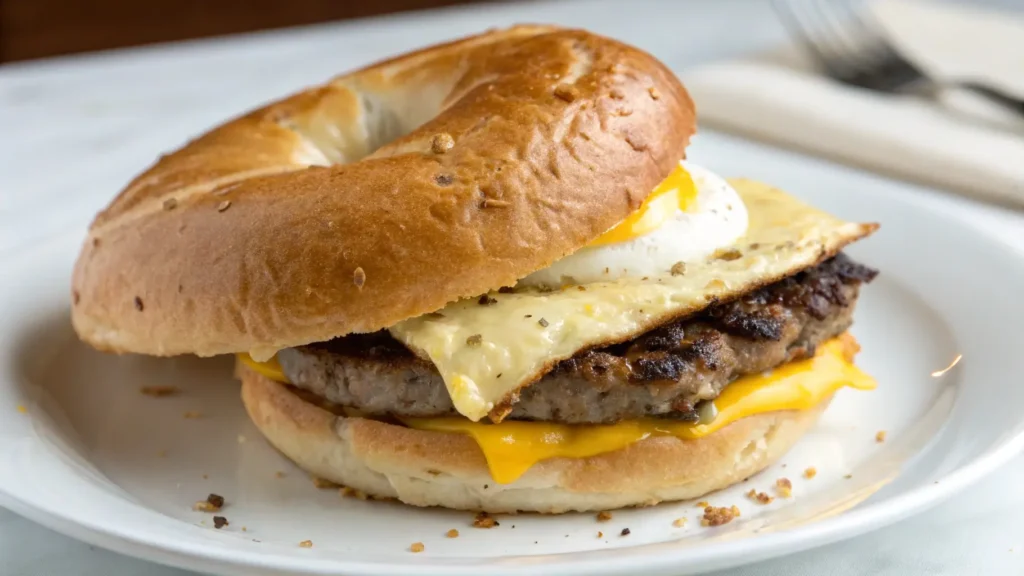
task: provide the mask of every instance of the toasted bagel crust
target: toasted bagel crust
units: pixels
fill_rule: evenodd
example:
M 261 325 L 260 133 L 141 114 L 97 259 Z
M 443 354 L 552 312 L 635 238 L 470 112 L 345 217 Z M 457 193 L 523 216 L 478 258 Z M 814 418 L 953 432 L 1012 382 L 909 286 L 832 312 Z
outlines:
M 640 50 L 583 31 L 523 25 L 433 47 L 371 66 L 272 104 L 220 126 L 159 161 L 130 184 L 95 220 L 79 257 L 73 277 L 73 323 L 81 338 L 102 349 L 161 355 L 194 353 L 202 356 L 243 351 L 265 356 L 274 350 L 381 328 L 443 307 L 446 303 L 502 287 L 584 246 L 633 211 L 682 156 L 695 127 L 693 103 L 674 75 L 660 62 Z
M 383 498 L 395 498 L 408 504 L 499 513 L 525 511 L 548 513 L 603 510 L 694 498 L 736 483 L 758 472 L 777 460 L 815 423 L 830 401 L 806 411 L 778 411 L 744 418 L 701 440 L 683 440 L 672 437 L 652 437 L 612 452 L 580 459 L 558 458 L 539 462 L 512 484 L 499 485 L 492 480 L 484 456 L 474 440 L 463 434 L 418 430 L 367 419 L 338 416 L 298 397 L 282 384 L 272 381 L 239 363 L 235 370 L 242 383 L 242 399 L 251 418 L 272 445 L 313 475 Z

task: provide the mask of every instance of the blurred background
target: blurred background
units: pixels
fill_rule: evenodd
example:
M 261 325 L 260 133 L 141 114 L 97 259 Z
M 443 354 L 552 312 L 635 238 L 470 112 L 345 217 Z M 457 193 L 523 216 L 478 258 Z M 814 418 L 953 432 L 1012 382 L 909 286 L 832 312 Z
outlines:
M 483 2 L 488 0 L 377 0 L 361 1 L 339 0 L 148 0 L 0 0 L 0 63 L 91 51 L 294 26 L 407 11 Z

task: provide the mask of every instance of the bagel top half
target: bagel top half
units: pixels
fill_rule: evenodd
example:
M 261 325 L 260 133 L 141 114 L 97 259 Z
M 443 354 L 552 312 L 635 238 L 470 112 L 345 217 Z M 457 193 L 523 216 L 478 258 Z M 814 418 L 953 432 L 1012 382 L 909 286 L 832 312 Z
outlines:
M 93 221 L 73 275 L 73 325 L 83 339 L 101 349 L 157 355 L 192 353 L 203 356 L 244 351 L 260 355 L 353 332 L 370 332 L 443 307 L 450 302 L 506 286 L 582 247 L 636 210 L 650 191 L 675 167 L 695 129 L 694 105 L 679 81 L 662 63 L 642 51 L 584 31 L 523 25 L 421 50 L 340 77 L 229 121 L 163 158 L 136 179 Z

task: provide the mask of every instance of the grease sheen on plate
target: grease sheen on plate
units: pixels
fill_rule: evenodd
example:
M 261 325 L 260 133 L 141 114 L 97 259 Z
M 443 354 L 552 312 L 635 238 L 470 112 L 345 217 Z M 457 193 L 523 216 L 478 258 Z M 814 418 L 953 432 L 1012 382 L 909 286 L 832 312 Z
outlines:
M 1020 392 L 1002 384 L 1024 367 L 1012 350 L 1012 338 L 992 338 L 993 329 L 1024 317 L 1012 294 L 1024 280 L 1019 257 L 980 234 L 930 212 L 924 202 L 898 200 L 901 186 L 833 167 L 714 136 L 697 145 L 694 156 L 724 175 L 741 174 L 771 181 L 847 219 L 872 218 L 891 224 L 852 253 L 884 271 L 864 294 L 854 331 L 865 347 L 858 362 L 881 383 L 874 393 L 841 393 L 821 421 L 780 464 L 730 490 L 706 498 L 714 505 L 739 505 L 743 516 L 722 528 L 702 529 L 693 502 L 615 512 L 611 521 L 599 523 L 591 513 L 557 517 L 499 516 L 500 526 L 489 530 L 471 528 L 472 514 L 345 499 L 334 491 L 315 491 L 309 480 L 263 442 L 241 411 L 229 361 L 164 360 L 100 355 L 77 343 L 67 323 L 67 274 L 79 236 L 64 238 L 2 264 L 19 283 L 4 285 L 0 406 L 0 487 L 4 504 L 65 533 L 127 553 L 186 567 L 224 573 L 400 573 L 413 567 L 421 573 L 529 573 L 543 566 L 546 573 L 681 573 L 735 565 L 847 537 L 913 513 L 960 489 L 1016 452 L 1021 442 Z M 742 496 L 750 488 L 769 492 L 777 477 L 789 477 L 795 496 L 763 507 Z M 190 509 L 210 492 L 224 495 L 229 526 L 215 531 L 209 516 Z M 182 387 L 178 396 L 155 399 L 138 393 L 139 386 L 164 384 Z M 963 298 L 974 278 L 987 278 L 985 297 Z M 930 376 L 959 354 L 962 363 L 940 378 Z M 942 254 L 954 267 L 937 265 L 927 254 Z M 414 541 L 426 546 L 420 555 L 407 551 Z M 810 481 L 801 474 L 810 465 L 818 471 Z M 884 444 L 874 441 L 877 430 L 888 431 Z M 671 525 L 680 516 L 690 519 L 682 529 Z M 460 530 L 458 539 L 444 537 L 451 527 Z

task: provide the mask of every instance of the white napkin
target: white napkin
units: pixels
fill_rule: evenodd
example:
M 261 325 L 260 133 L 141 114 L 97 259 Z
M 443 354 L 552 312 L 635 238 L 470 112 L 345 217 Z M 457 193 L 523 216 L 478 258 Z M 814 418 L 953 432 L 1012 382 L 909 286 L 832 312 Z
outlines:
M 693 70 L 683 78 L 696 102 L 700 124 L 791 147 L 894 176 L 1024 208 L 1024 119 L 961 90 L 946 90 L 936 101 L 910 95 L 884 94 L 838 84 L 818 74 L 796 46 L 786 46 L 776 52 L 741 61 L 712 64 Z M 1024 96 L 1024 15 L 912 0 L 881 0 L 869 6 L 901 52 L 937 79 L 977 79 L 1018 96 Z

